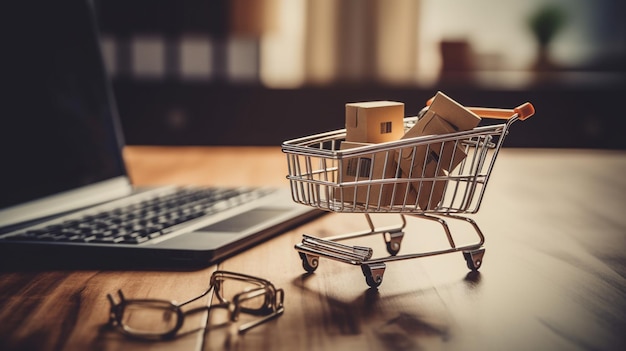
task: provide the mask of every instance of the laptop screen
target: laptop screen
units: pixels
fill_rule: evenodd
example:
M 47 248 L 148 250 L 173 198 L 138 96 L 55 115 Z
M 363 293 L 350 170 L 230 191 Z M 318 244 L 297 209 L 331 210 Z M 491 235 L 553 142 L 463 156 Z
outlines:
M 1 170 L 0 175 L 0 209 L 20 203 L 125 175 L 125 170 L 120 151 L 121 139 L 116 124 L 115 111 L 100 52 L 92 10 L 86 0 L 46 1 L 24 2 L 11 2 L 12 11 L 5 11 L 5 15 L 10 14 L 11 39 L 2 44 L 3 61 L 8 62 L 3 69 L 9 72 L 1 80 L 3 99 L 0 139 Z

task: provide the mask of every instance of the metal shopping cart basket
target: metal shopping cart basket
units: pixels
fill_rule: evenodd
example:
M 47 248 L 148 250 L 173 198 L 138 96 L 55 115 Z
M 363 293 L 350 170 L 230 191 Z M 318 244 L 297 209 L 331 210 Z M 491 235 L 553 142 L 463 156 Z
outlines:
M 484 118 L 506 119 L 505 123 L 479 126 L 471 130 L 439 135 L 423 136 L 345 149 L 339 148 L 346 135 L 345 129 L 328 132 L 286 141 L 282 145 L 282 151 L 287 155 L 289 179 L 293 201 L 322 210 L 343 213 L 364 213 L 370 230 L 322 238 L 303 235 L 303 240 L 295 246 L 305 270 L 310 273 L 317 269 L 320 257 L 361 266 L 367 284 L 374 289 L 381 284 L 387 262 L 458 252 L 462 252 L 469 270 L 478 270 L 482 264 L 485 238 L 476 222 L 463 215 L 476 213 L 479 209 L 496 157 L 513 122 L 526 119 L 535 113 L 530 102 L 513 109 L 467 108 Z M 405 215 L 438 222 L 443 227 L 449 246 L 436 251 L 399 254 L 406 223 Z M 340 241 L 382 233 L 389 256 L 373 259 L 373 251 L 370 247 L 344 245 Z M 464 220 L 475 230 L 478 241 L 462 246 L 456 245 L 447 220 Z M 400 214 L 401 224 L 393 227 L 376 228 L 369 213 Z M 429 107 L 425 107 L 417 117 L 404 118 L 405 130 L 413 126 Z M 456 158 L 454 154 L 465 155 L 456 166 L 442 164 Z M 436 157 L 445 154 L 449 157 Z

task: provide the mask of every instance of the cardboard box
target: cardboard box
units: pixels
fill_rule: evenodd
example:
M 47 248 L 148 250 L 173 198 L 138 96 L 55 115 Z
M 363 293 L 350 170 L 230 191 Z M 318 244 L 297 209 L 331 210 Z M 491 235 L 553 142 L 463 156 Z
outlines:
M 349 103 L 345 105 L 346 111 L 345 119 L 346 135 L 346 141 L 366 143 L 379 143 L 396 140 L 400 139 L 404 134 L 404 127 L 403 123 L 404 115 L 404 104 L 400 102 L 386 101 L 373 101 L 369 102 Z
M 470 130 L 477 126 L 481 119 L 480 117 L 440 92 L 438 92 L 427 111 L 418 121 L 413 127 L 404 134 L 403 139 L 427 135 L 437 135 L 451 133 L 459 131 Z M 461 146 L 451 142 L 432 144 L 429 147 L 429 153 L 433 152 L 435 159 L 440 160 L 440 167 L 447 171 L 453 170 L 466 156 Z M 412 156 L 407 153 L 407 157 Z
M 368 204 L 371 206 L 389 206 L 392 202 L 397 205 L 401 205 L 406 200 L 408 206 L 415 204 L 417 198 L 417 194 L 410 186 L 407 193 L 407 183 L 392 184 L 399 170 L 395 152 L 389 151 L 383 151 L 355 157 L 347 157 L 342 160 L 342 178 L 344 182 L 357 181 L 363 181 L 368 182 L 375 179 L 390 179 L 391 184 L 366 184 L 353 187 L 346 187 L 336 190 L 333 196 L 336 201 L 343 201 L 347 203 Z M 372 144 L 360 143 L 343 141 L 340 147 L 343 150 Z
M 481 118 L 473 112 L 450 98 L 442 92 L 437 92 L 428 110 L 428 112 L 436 114 L 448 122 L 458 131 L 470 130 L 477 126 L 481 120 Z
M 463 160 L 467 156 L 462 147 L 453 141 L 438 143 L 403 149 L 399 155 L 401 172 L 402 177 L 409 177 L 413 178 L 443 176 L 458 166 Z M 470 130 L 477 126 L 481 118 L 442 93 L 438 92 L 428 110 L 409 131 L 404 134 L 402 139 L 428 135 L 438 135 L 451 133 L 463 130 Z M 418 203 L 421 209 L 426 210 L 435 208 L 441 200 L 444 194 L 446 180 L 439 180 L 435 181 L 420 181 L 412 182 L 411 187 L 418 193 Z
M 401 177 L 406 178 L 429 178 L 447 176 L 446 172 L 437 161 L 434 157 L 432 152 L 427 155 L 425 147 L 417 147 L 415 158 L 411 157 L 402 157 L 400 160 Z M 409 183 L 413 193 L 417 198 L 417 203 L 422 210 L 429 210 L 435 208 L 443 198 L 445 188 L 447 180 L 444 179 L 440 180 L 413 181 Z
M 431 210 L 437 207 L 437 206 L 442 200 L 446 186 L 447 180 L 435 180 L 433 181 L 420 181 L 412 182 L 411 186 L 417 194 L 419 207 L 423 210 Z M 423 176 L 426 177 L 432 177 L 435 175 L 439 177 L 446 176 L 445 171 L 437 167 L 437 162 L 431 161 L 426 164 L 423 168 L 424 169 Z
M 428 145 L 422 145 L 415 148 L 415 160 L 424 160 L 427 153 L 432 160 L 439 162 L 439 167 L 447 171 L 453 170 L 466 156 L 462 146 L 454 141 L 439 143 L 432 143 Z M 456 131 L 449 123 L 434 113 L 427 113 L 404 135 L 403 139 L 413 137 L 428 135 L 438 135 L 452 133 Z M 411 161 L 414 157 L 413 152 L 414 148 L 406 148 L 402 150 L 401 160 L 402 158 L 401 166 L 407 175 L 411 168 Z M 416 161 L 414 165 L 413 169 L 424 164 L 424 161 L 420 163 Z

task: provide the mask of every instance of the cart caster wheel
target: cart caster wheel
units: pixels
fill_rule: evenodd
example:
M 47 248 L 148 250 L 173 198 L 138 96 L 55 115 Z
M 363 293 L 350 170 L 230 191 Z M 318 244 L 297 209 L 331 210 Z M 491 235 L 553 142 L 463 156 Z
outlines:
M 400 243 L 396 242 L 387 242 L 386 245 L 387 250 L 389 254 L 393 256 L 397 255 L 400 249 Z
M 467 264 L 467 267 L 472 271 L 476 271 L 482 266 L 485 249 L 483 248 L 479 249 L 470 251 L 464 251 L 463 254 Z
M 386 267 L 384 263 L 379 263 L 377 264 L 362 264 L 361 266 L 363 274 L 364 274 L 367 285 L 372 288 L 376 288 L 381 285 L 383 278 L 384 271 Z
M 384 233 L 384 236 L 386 244 L 386 248 L 389 254 L 393 256 L 398 255 L 396 254 L 400 251 L 401 245 L 401 244 L 404 234 L 404 232 L 397 232 L 393 233 Z
M 301 252 L 299 254 L 302 261 L 302 265 L 305 271 L 309 273 L 310 273 L 314 272 L 317 268 L 319 264 L 319 257 L 315 256 L 308 255 Z

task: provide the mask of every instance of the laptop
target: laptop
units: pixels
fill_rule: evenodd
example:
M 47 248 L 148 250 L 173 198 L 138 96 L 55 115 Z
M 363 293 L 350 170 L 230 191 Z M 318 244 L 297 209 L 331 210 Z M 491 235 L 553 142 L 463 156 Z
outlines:
M 36 7 L 32 2 L 10 5 L 16 8 L 4 12 L 13 28 L 13 38 L 3 43 L 3 59 L 7 73 L 2 80 L 3 102 L 0 132 L 0 264 L 5 268 L 29 265 L 48 267 L 65 264 L 74 267 L 201 267 L 215 263 L 312 218 L 321 212 L 293 202 L 288 188 L 199 188 L 170 186 L 147 189 L 134 188 L 126 171 L 121 151 L 124 145 L 115 103 L 101 54 L 93 4 L 85 0 L 58 1 L 39 1 Z

